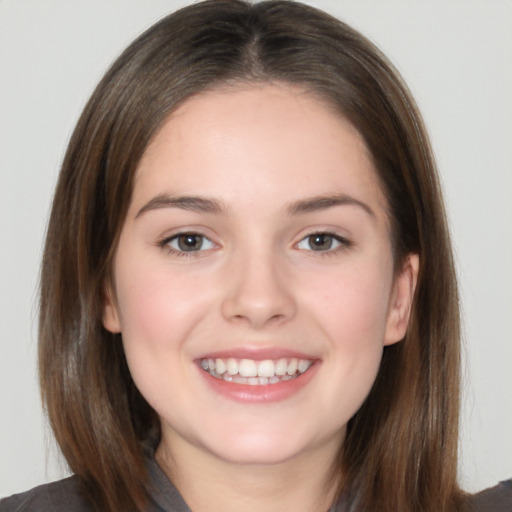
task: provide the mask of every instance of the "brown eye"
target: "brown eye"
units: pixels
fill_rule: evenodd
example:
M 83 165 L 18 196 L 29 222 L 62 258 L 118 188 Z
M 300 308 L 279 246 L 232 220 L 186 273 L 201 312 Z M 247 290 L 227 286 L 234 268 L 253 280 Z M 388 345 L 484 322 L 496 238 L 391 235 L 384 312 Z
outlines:
M 346 247 L 350 246 L 350 242 L 342 237 L 329 233 L 320 233 L 322 232 L 309 235 L 302 239 L 297 246 L 299 249 L 318 252 L 331 252 L 341 247 Z
M 334 239 L 333 239 L 332 235 L 326 234 L 315 234 L 308 237 L 308 244 L 311 250 L 316 251 L 323 251 L 328 250 L 332 248 Z
M 194 252 L 211 249 L 215 246 L 208 238 L 203 235 L 195 233 L 182 233 L 171 238 L 166 244 L 173 250 L 179 252 Z

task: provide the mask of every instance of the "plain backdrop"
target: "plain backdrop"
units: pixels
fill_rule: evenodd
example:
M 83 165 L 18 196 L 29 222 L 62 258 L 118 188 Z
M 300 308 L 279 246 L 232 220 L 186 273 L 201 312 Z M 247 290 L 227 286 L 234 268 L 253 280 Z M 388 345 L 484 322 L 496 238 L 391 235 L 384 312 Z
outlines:
M 508 0 L 321 0 L 309 2 L 349 22 L 375 42 L 399 68 L 414 93 L 429 128 L 442 175 L 456 253 L 461 288 L 464 324 L 465 370 L 460 473 L 463 486 L 472 492 L 512 476 L 512 56 L 512 2 Z M 108 65 L 134 37 L 164 15 L 184 5 L 187 1 L 159 0 L 0 0 L 0 483 L 0 497 L 64 476 L 66 468 L 59 458 L 41 412 L 36 379 L 37 281 L 42 242 L 53 189 L 66 144 L 84 103 Z

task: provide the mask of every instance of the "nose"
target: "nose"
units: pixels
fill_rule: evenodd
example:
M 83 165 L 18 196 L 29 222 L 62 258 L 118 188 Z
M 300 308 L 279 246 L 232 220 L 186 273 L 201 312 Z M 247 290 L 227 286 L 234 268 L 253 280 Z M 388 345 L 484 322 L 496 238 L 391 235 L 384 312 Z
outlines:
M 248 256 L 240 255 L 238 263 L 230 268 L 226 290 L 222 305 L 222 313 L 225 319 L 231 322 L 244 323 L 255 329 L 260 330 L 271 324 L 281 324 L 293 318 L 296 312 L 296 305 L 292 291 L 292 284 L 285 271 L 282 264 L 280 266 L 278 259 L 270 254 L 263 255 L 261 253 Z

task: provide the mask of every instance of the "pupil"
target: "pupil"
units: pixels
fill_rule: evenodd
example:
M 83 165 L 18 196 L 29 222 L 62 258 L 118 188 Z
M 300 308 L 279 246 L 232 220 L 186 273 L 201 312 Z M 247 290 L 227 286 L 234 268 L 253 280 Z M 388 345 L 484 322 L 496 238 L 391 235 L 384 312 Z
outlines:
M 324 234 L 318 234 L 310 237 L 309 246 L 310 244 L 311 249 L 317 251 L 330 249 L 332 245 L 332 236 Z
M 183 251 L 196 251 L 200 249 L 202 244 L 202 236 L 191 234 L 181 235 L 178 239 L 178 244 L 179 248 Z

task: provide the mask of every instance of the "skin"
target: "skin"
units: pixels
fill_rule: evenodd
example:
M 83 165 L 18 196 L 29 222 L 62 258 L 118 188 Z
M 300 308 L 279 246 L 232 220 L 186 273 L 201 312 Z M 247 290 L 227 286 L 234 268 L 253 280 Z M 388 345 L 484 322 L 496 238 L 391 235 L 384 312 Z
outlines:
M 386 201 L 362 138 L 345 119 L 333 113 L 325 104 L 304 91 L 285 85 L 256 85 L 207 92 L 188 100 L 171 115 L 146 150 L 137 172 L 132 202 L 121 235 L 114 263 L 113 282 L 104 316 L 105 328 L 121 333 L 130 370 L 136 385 L 161 418 L 163 439 L 156 456 L 193 511 L 263 510 L 326 511 L 334 497 L 335 483 L 329 480 L 329 470 L 344 439 L 347 422 L 360 407 L 374 382 L 384 346 L 400 341 L 405 334 L 418 268 L 418 256 L 410 255 L 399 272 L 394 272 Z M 251 402 L 238 401 L 217 393 L 202 376 L 197 360 L 214 351 L 277 349 L 298 351 L 316 362 L 309 382 L 283 400 Z M 161 200 L 163 195 L 171 198 L 195 196 L 217 202 L 218 211 L 184 207 Z M 298 201 L 332 195 L 351 199 L 341 204 L 291 211 Z M 197 233 L 206 238 L 195 238 L 199 251 L 179 252 L 178 233 Z M 332 245 L 312 250 L 313 233 L 333 233 Z

